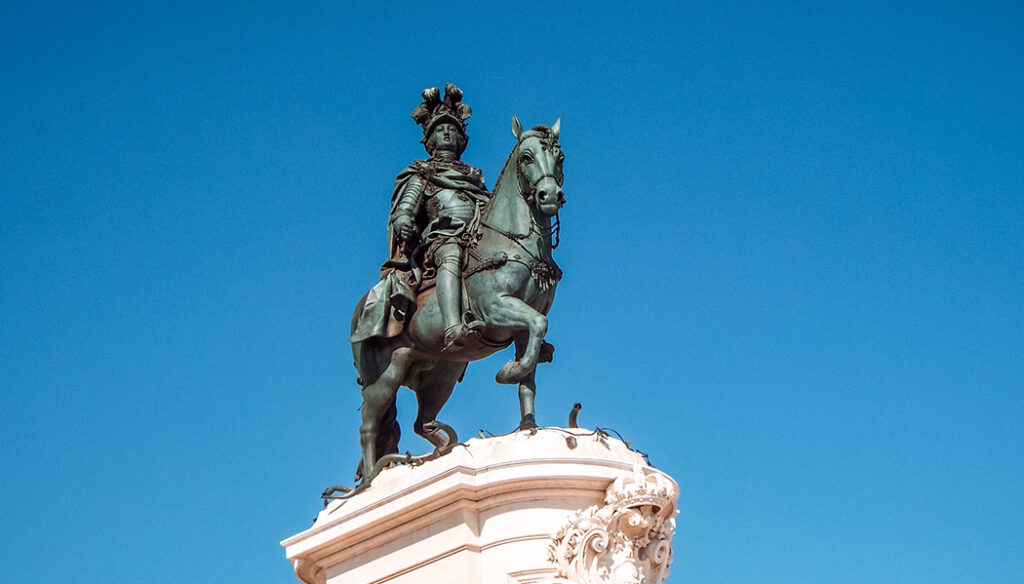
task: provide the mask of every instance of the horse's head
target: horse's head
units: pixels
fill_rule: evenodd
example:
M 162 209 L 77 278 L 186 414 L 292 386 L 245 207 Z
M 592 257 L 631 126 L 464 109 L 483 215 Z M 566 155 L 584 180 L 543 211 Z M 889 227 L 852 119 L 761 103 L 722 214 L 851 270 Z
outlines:
M 515 115 L 512 120 L 512 130 L 518 142 L 513 154 L 520 191 L 530 205 L 544 215 L 549 216 L 556 214 L 565 201 L 562 189 L 563 175 L 562 167 L 564 159 L 558 140 L 560 129 L 560 119 L 550 127 L 539 125 L 525 132 Z

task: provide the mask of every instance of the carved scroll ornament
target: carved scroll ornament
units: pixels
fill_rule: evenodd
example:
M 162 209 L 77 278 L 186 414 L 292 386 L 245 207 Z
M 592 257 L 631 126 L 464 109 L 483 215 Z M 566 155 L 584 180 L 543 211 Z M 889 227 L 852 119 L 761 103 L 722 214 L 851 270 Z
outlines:
M 621 476 L 608 488 L 604 506 L 593 506 L 572 515 L 564 526 L 553 536 L 548 558 L 557 566 L 557 576 L 575 584 L 662 584 L 668 576 L 672 555 L 671 540 L 674 533 L 677 492 L 673 482 L 660 472 L 645 473 L 643 467 L 638 464 L 631 474 Z

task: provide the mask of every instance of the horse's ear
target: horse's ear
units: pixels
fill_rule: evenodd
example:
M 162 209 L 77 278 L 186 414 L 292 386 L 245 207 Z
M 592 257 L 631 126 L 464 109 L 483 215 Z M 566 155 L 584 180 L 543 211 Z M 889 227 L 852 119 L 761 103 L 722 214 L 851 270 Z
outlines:
M 552 124 L 551 131 L 555 140 L 558 140 L 560 132 L 560 119 L 559 117 L 553 125 Z
M 521 124 L 517 117 L 513 115 L 511 125 L 512 133 L 518 141 L 523 132 Z

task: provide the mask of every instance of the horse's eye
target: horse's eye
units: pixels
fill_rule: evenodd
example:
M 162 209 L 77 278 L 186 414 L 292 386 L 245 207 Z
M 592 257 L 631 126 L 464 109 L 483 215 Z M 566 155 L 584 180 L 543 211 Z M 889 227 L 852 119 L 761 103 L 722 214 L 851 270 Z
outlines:
M 524 164 L 531 164 L 535 161 L 532 155 L 524 153 L 521 157 L 521 162 Z

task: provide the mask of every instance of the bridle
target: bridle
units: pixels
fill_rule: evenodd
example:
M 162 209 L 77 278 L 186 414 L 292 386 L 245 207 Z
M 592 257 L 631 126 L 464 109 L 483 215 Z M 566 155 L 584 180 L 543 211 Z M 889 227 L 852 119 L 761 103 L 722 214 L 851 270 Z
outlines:
M 545 229 L 537 222 L 531 210 L 530 216 L 530 230 L 526 234 L 515 233 L 501 229 L 490 224 L 481 218 L 479 225 L 489 229 L 503 236 L 523 248 L 521 241 L 533 233 L 542 237 L 547 236 L 552 237 L 551 249 L 557 248 L 560 242 L 560 222 L 557 210 L 552 217 L 552 223 L 549 229 Z M 532 210 L 536 208 L 536 193 L 539 185 L 543 180 L 550 178 L 561 188 L 565 176 L 561 179 L 552 172 L 545 173 L 537 177 L 535 181 L 530 181 L 522 169 L 523 162 L 518 156 L 522 142 L 521 139 L 516 148 L 510 153 L 509 158 L 516 157 L 515 164 L 516 179 L 519 186 L 519 194 Z M 549 145 L 555 141 L 549 138 L 542 141 L 542 149 L 549 152 L 553 146 Z M 560 193 L 558 203 L 559 209 L 565 205 L 564 194 Z M 502 178 L 500 174 L 494 190 L 498 190 Z M 493 200 L 488 202 L 488 208 Z
M 517 179 L 520 186 L 520 194 L 532 208 L 536 203 L 536 194 L 540 183 L 549 178 L 561 187 L 564 180 L 564 175 L 561 177 L 556 176 L 553 172 L 546 172 L 538 176 L 535 180 L 531 181 L 523 170 L 524 163 L 521 157 L 517 157 L 516 164 L 516 169 Z M 542 140 L 542 150 L 549 152 L 554 149 L 553 145 L 554 141 L 550 139 Z M 564 195 L 560 193 L 558 203 L 559 208 L 565 205 Z M 519 148 L 515 150 L 518 152 Z

